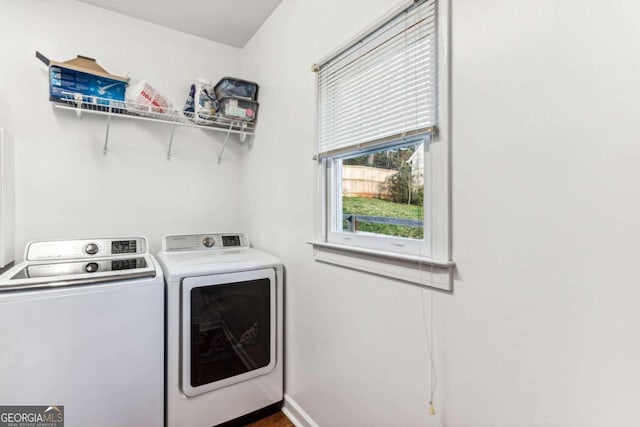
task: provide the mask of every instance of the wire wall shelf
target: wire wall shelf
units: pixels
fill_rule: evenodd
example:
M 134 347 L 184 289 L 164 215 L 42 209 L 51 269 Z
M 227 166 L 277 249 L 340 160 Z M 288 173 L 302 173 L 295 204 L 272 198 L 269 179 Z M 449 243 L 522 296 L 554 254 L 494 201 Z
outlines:
M 218 164 L 222 161 L 223 154 L 231 134 L 237 135 L 240 141 L 244 142 L 255 135 L 255 122 L 229 119 L 218 115 L 213 116 L 200 113 L 196 114 L 179 110 L 165 108 L 158 106 L 146 105 L 93 97 L 83 97 L 83 99 L 51 99 L 53 106 L 58 109 L 74 111 L 78 117 L 87 114 L 103 116 L 107 118 L 103 152 L 105 156 L 108 152 L 109 133 L 112 117 L 166 124 L 171 126 L 169 145 L 167 153 L 167 160 L 171 159 L 175 128 L 176 126 L 197 128 L 203 130 L 224 133 L 225 139 L 218 155 Z

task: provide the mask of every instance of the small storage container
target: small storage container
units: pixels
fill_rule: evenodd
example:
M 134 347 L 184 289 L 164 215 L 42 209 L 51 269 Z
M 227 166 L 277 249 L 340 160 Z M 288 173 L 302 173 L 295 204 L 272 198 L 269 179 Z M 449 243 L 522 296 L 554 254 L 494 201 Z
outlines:
M 258 85 L 255 83 L 230 77 L 224 77 L 218 82 L 214 88 L 216 98 L 232 97 L 248 99 L 253 101 L 257 101 L 258 89 Z
M 220 114 L 224 117 L 229 119 L 245 121 L 254 121 L 257 115 L 258 108 L 259 104 L 254 101 L 246 99 L 233 97 L 225 97 L 219 100 L 220 104 Z

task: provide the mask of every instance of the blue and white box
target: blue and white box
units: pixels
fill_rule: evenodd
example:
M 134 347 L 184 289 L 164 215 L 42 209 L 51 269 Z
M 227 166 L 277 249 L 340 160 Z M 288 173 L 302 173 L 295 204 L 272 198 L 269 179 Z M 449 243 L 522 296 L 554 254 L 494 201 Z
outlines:
M 55 101 L 70 102 L 94 105 L 124 107 L 126 89 L 129 79 L 110 74 L 92 58 L 81 56 L 66 62 L 49 61 L 50 100 Z

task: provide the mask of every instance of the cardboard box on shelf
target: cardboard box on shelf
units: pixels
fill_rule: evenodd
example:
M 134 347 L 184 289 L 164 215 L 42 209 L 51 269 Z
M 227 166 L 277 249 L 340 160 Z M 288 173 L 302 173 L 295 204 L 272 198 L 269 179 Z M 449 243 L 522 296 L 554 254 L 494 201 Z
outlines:
M 49 66 L 50 101 L 75 102 L 106 106 L 124 106 L 117 101 L 124 102 L 126 89 L 129 79 L 111 74 L 98 64 L 95 59 L 79 55 L 75 58 L 64 62 L 51 61 L 37 51 L 35 56 Z

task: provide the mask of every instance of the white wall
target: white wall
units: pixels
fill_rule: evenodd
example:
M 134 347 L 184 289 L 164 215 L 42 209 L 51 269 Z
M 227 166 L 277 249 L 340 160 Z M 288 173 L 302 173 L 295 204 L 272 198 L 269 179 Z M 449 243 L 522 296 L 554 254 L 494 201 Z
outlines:
M 315 77 L 310 66 L 392 8 L 398 2 L 386 0 L 364 0 L 290 1 L 284 0 L 242 52 L 243 77 L 260 83 L 260 114 L 257 134 L 253 148 L 245 158 L 243 195 L 246 206 L 244 222 L 255 246 L 269 249 L 282 258 L 286 267 L 286 393 L 321 426 L 437 426 L 439 417 L 428 417 L 428 388 L 429 377 L 424 337 L 420 288 L 353 271 L 314 262 L 311 247 L 305 243 L 313 234 L 314 149 L 315 139 Z M 423 295 L 428 306 L 430 296 Z
M 436 405 L 445 426 L 585 426 L 640 425 L 637 386 L 640 382 L 640 341 L 637 337 L 640 264 L 636 260 L 640 231 L 638 118 L 640 7 L 630 2 L 562 1 L 525 2 L 457 0 L 453 2 L 453 97 L 454 259 L 458 264 L 454 295 L 435 294 L 436 335 L 443 340 L 436 351 L 441 374 Z M 245 224 L 255 243 L 278 253 L 287 267 L 287 392 L 320 426 L 402 426 L 435 424 L 439 418 L 426 416 L 426 366 L 418 288 L 345 269 L 314 263 L 308 241 L 313 229 L 314 78 L 309 66 L 395 5 L 393 1 L 342 0 L 338 1 L 285 0 L 243 51 L 243 76 L 261 82 L 259 135 L 245 162 Z
M 637 243 L 640 236 L 638 186 L 640 182 L 639 105 L 640 81 L 640 4 L 621 1 L 605 2 L 572 0 L 533 2 L 455 0 L 453 4 L 453 98 L 454 250 L 459 279 L 455 284 L 455 296 L 443 299 L 446 373 L 445 416 L 448 426 L 505 425 L 639 426 L 640 342 L 638 338 L 640 287 Z
M 85 115 L 79 120 L 72 112 L 55 110 L 48 101 L 48 75 L 45 66 L 34 57 L 36 48 L 53 60 L 65 61 L 81 54 L 95 57 L 100 64 L 113 74 L 130 76 L 135 80 L 143 78 L 170 97 L 178 108 L 182 107 L 191 82 L 197 77 L 207 77 L 215 81 L 225 75 L 233 75 L 239 72 L 239 50 L 74 1 L 64 0 L 47 1 L 41 0 L 16 1 L 0 0 L 0 116 L 3 126 L 16 136 L 17 258 L 21 257 L 26 242 L 33 239 L 112 236 L 133 234 L 149 236 L 152 251 L 158 251 L 161 236 L 168 233 L 210 230 L 232 230 L 241 229 L 237 204 L 242 146 L 231 142 L 222 164 L 218 166 L 216 157 L 223 138 L 217 134 L 189 128 L 176 128 L 173 160 L 165 161 L 170 131 L 168 126 L 118 120 L 112 120 L 109 155 L 102 155 L 105 126 L 105 119 Z

